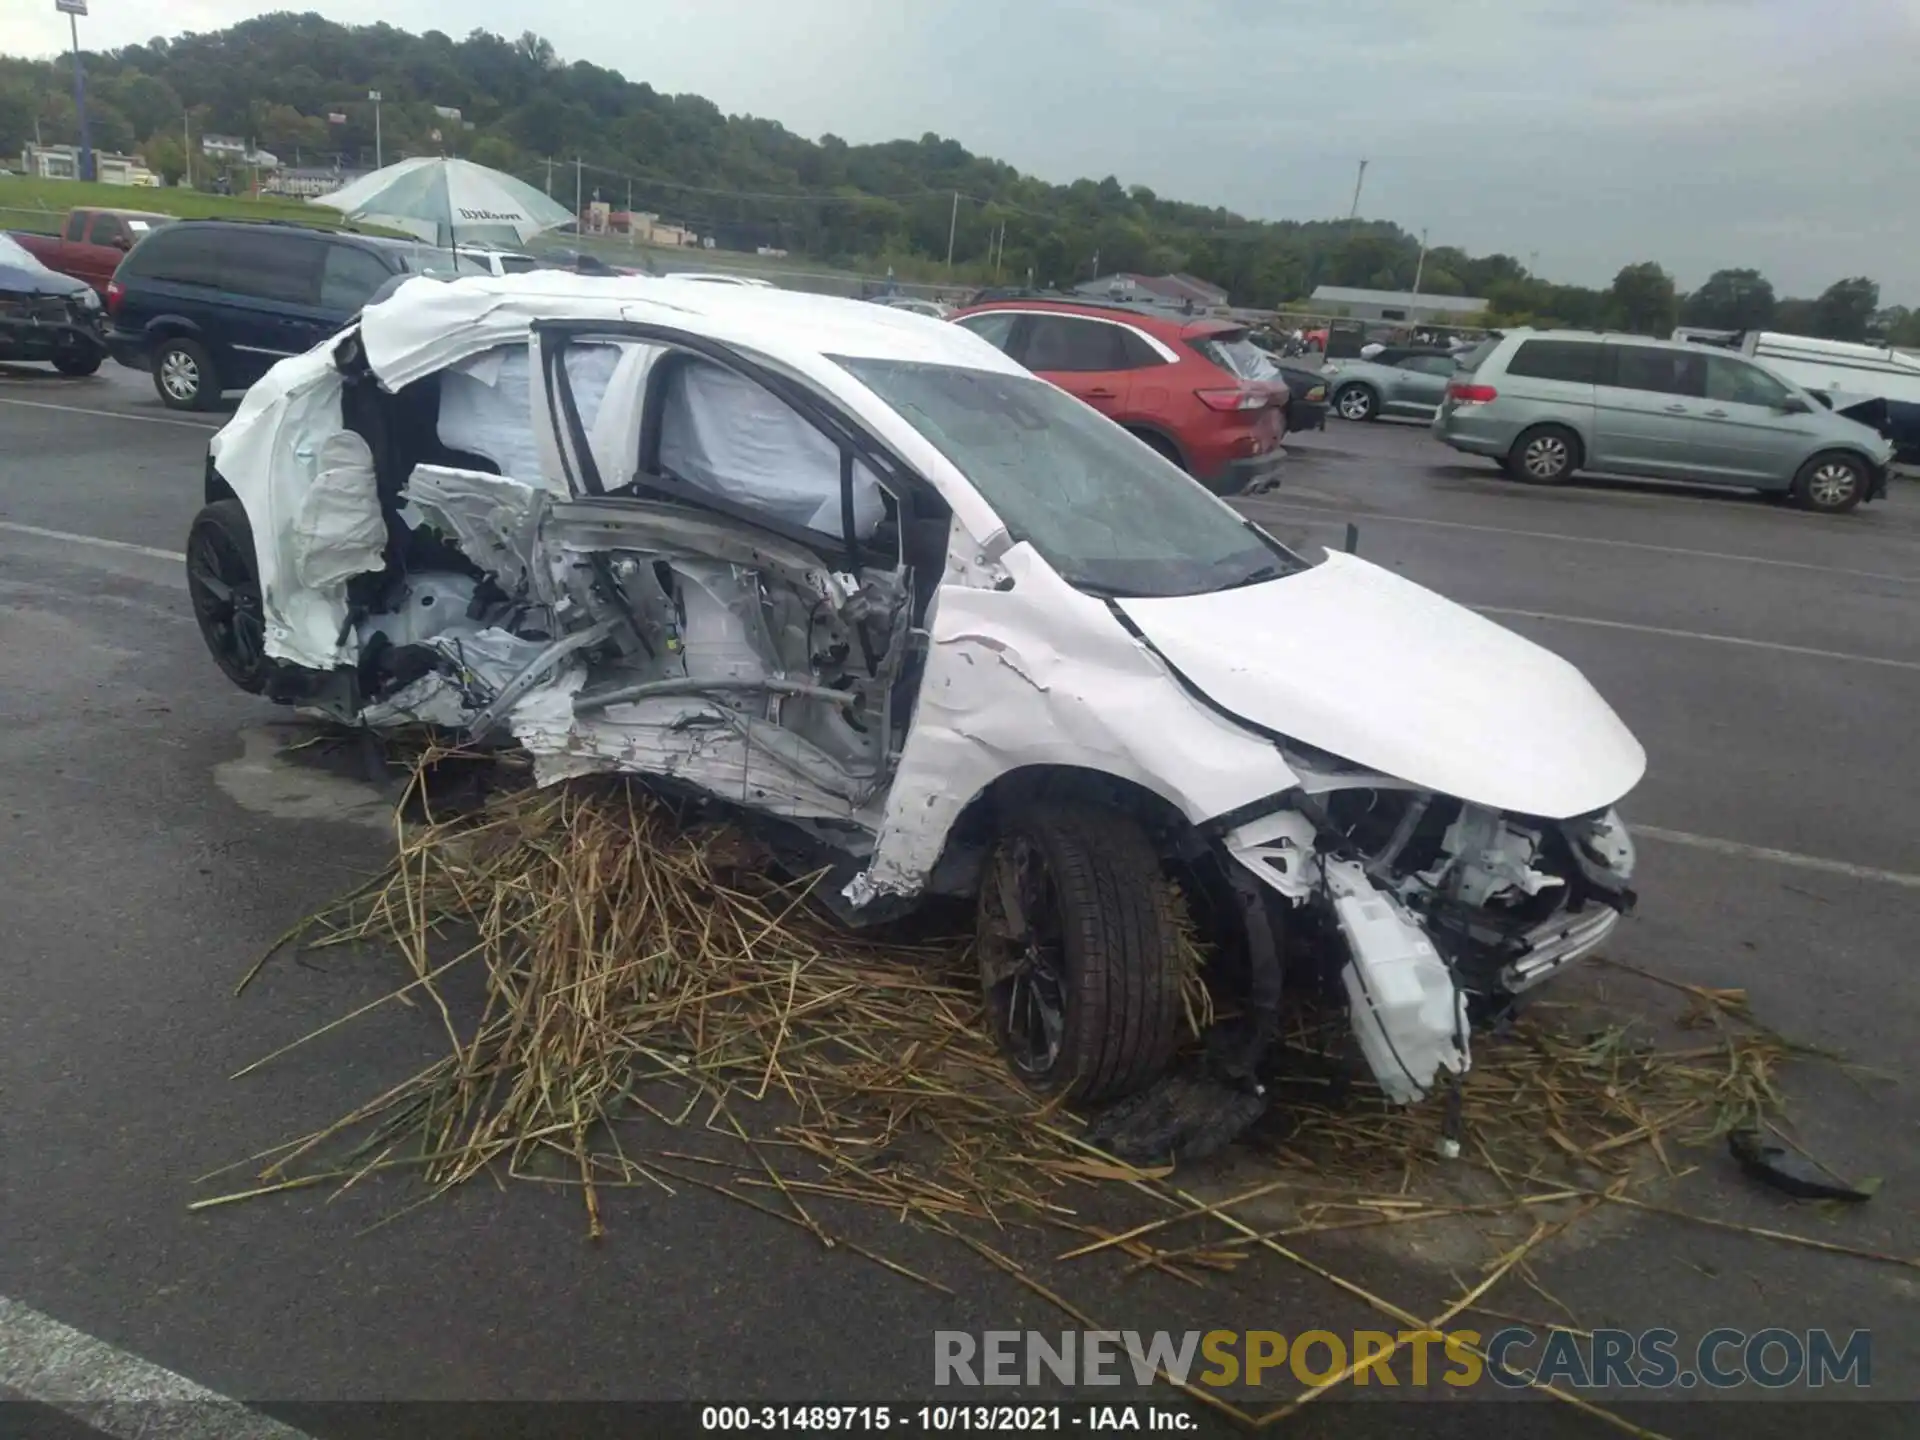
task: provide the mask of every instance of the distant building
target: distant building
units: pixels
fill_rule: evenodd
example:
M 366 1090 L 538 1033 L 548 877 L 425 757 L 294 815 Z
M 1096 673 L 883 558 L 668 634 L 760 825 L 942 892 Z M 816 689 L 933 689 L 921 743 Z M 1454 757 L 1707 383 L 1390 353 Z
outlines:
M 76 180 L 80 178 L 80 154 L 78 147 L 70 145 L 41 146 L 29 144 L 22 153 L 22 172 L 32 177 L 49 180 Z M 96 149 L 93 153 L 95 179 L 102 183 L 127 186 L 158 187 L 161 179 L 150 170 L 140 158 Z
M 1364 320 L 1410 323 L 1457 322 L 1487 310 L 1488 302 L 1481 298 L 1422 294 L 1322 285 L 1314 290 L 1309 302 L 1316 311 Z
M 1115 300 L 1131 303 L 1209 310 L 1225 307 L 1229 302 L 1228 292 L 1196 277 L 1180 273 L 1152 276 L 1129 272 L 1115 272 L 1074 286 L 1074 292 L 1092 299 Z
M 329 194 L 360 178 L 362 172 L 342 170 L 330 167 L 289 167 L 277 171 L 264 180 L 261 187 L 264 193 L 303 199 L 310 199 Z
M 204 155 L 218 164 L 250 167 L 267 170 L 279 168 L 279 158 L 267 151 L 256 149 L 247 141 L 238 137 L 209 133 L 201 135 L 201 147 Z

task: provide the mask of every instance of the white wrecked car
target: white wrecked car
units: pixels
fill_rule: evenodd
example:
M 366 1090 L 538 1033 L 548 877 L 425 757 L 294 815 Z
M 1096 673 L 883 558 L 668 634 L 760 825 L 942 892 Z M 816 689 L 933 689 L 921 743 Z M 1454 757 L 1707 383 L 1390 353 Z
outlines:
M 1595 949 L 1630 904 L 1634 848 L 1613 807 L 1643 775 L 1643 749 L 1575 668 L 1494 623 L 1356 557 L 1297 557 L 1123 430 L 958 326 L 884 307 L 767 289 L 544 273 L 406 285 L 324 346 L 276 365 L 213 441 L 187 562 L 193 602 L 216 661 L 238 686 L 370 727 L 420 721 L 524 745 L 544 782 L 595 771 L 634 772 L 730 802 L 797 855 L 838 865 L 829 895 L 850 921 L 891 917 L 927 895 L 977 896 L 987 1010 L 1012 1066 L 1032 1087 L 1095 1101 L 1137 1092 L 1166 1071 L 1181 1028 L 1181 907 L 1220 949 L 1217 965 L 1246 995 L 1229 1071 L 1251 1083 L 1284 991 L 1314 985 L 1346 998 L 1360 1050 L 1387 1095 L 1410 1103 L 1469 1065 L 1469 1019 Z

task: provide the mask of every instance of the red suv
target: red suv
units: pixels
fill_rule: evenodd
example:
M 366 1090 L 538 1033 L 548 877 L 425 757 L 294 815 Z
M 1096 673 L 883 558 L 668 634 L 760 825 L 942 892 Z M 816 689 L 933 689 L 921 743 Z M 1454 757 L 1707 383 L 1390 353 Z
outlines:
M 1278 481 L 1289 392 L 1243 327 L 1224 320 L 1157 316 L 1132 309 L 1060 300 L 1002 300 L 969 308 L 952 317 L 1027 368 L 1109 416 L 1219 495 L 1271 489 Z

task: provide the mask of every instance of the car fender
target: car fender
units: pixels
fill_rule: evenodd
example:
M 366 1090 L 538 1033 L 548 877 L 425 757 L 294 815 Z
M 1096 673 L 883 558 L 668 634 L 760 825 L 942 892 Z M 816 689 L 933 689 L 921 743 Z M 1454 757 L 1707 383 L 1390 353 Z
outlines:
M 1117 422 L 1130 432 L 1139 435 L 1151 435 L 1169 445 L 1178 457 L 1183 468 L 1191 469 L 1191 458 L 1186 448 L 1175 434 L 1164 425 L 1154 421 L 1117 417 Z
M 141 326 L 142 332 L 148 340 L 157 342 L 168 338 L 187 337 L 205 342 L 205 332 L 199 324 L 186 316 L 171 312 L 165 312 L 149 319 Z

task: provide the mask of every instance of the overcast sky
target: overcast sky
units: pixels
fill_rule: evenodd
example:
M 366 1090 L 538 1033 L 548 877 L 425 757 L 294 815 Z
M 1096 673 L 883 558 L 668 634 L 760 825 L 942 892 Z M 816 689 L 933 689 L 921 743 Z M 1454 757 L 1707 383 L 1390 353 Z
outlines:
M 1476 253 L 1505 249 L 1552 279 L 1604 285 L 1624 262 L 1657 259 L 1690 288 L 1719 266 L 1758 266 L 1783 294 L 1812 294 L 1842 275 L 1878 278 L 1886 301 L 1920 305 L 1920 0 L 1213 0 L 643 0 L 324 0 L 308 7 L 347 23 L 382 20 L 410 30 L 541 32 L 566 59 L 589 58 L 667 91 L 702 93 L 727 111 L 768 116 L 809 137 L 830 131 L 856 143 L 937 132 L 1052 181 L 1111 175 L 1169 196 L 1272 219 L 1345 216 L 1359 159 L 1370 160 L 1360 210 Z M 92 0 L 82 39 L 90 49 L 227 24 L 269 8 L 246 0 Z M 67 25 L 50 0 L 0 0 L 0 48 L 45 54 L 67 45 Z

